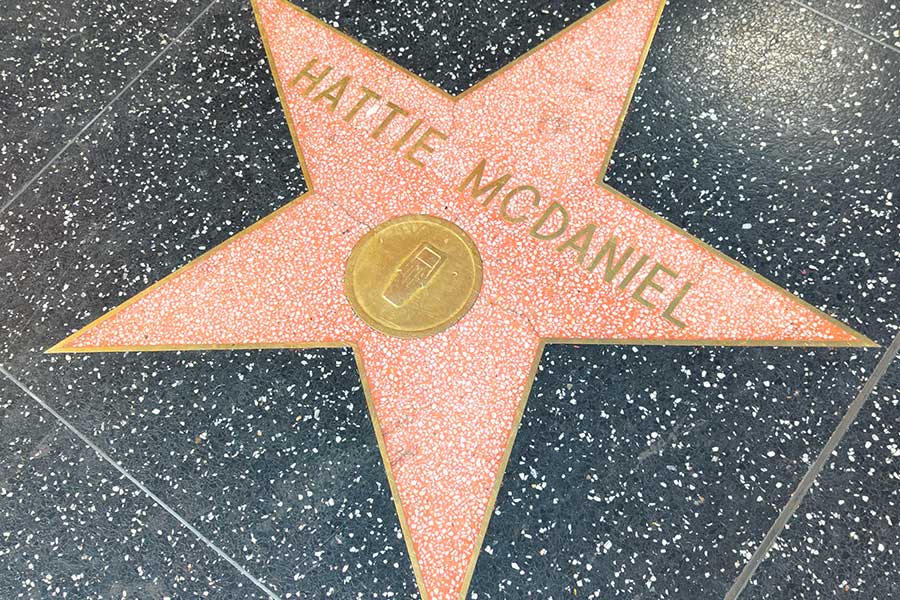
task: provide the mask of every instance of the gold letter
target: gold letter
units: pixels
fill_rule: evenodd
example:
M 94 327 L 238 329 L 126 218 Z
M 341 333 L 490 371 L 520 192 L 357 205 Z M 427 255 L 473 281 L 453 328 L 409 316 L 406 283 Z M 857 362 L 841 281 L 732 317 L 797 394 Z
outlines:
M 385 103 L 389 110 L 389 112 L 379 126 L 372 132 L 371 137 L 374 139 L 378 139 L 383 132 L 387 128 L 397 115 L 405 116 L 409 113 L 399 106 L 389 101 Z
M 522 192 L 530 192 L 534 195 L 532 203 L 534 207 L 538 207 L 541 195 L 538 190 L 529 185 L 523 185 L 512 190 L 505 196 L 500 205 L 499 210 L 501 217 L 506 221 L 510 223 L 519 223 L 526 219 L 526 214 L 515 218 L 509 212 L 509 203 L 512 197 Z M 489 199 L 494 196 L 492 195 Z
M 648 287 L 657 291 L 662 291 L 663 287 L 653 280 L 660 271 L 674 278 L 679 277 L 676 273 L 662 265 L 661 263 L 656 263 L 651 269 L 648 274 L 634 291 L 632 297 L 643 305 L 649 308 L 655 308 L 655 305 L 643 298 L 642 294 Z
M 567 211 L 558 202 L 552 202 L 534 225 L 529 232 L 533 237 L 542 240 L 550 240 L 560 236 L 566 230 L 568 226 L 569 219 Z M 562 218 L 562 225 L 554 232 L 547 234 L 538 232 L 546 223 L 554 211 L 558 212 Z
M 588 271 L 593 271 L 599 263 L 603 256 L 607 256 L 606 264 L 603 279 L 610 284 L 614 278 L 618 274 L 633 252 L 634 248 L 629 246 L 624 252 L 617 262 L 614 263 L 615 250 L 618 240 L 616 236 L 611 236 L 597 254 L 588 267 Z
M 508 181 L 511 177 L 511 174 L 507 174 L 483 186 L 481 186 L 487 159 L 483 159 L 463 181 L 457 190 L 463 192 L 469 184 L 474 182 L 472 190 L 472 197 L 477 198 L 486 192 L 491 191 L 487 198 L 482 204 L 486 208 L 491 201 Z
M 301 94 L 305 97 L 331 72 L 332 68 L 331 66 L 326 66 L 324 70 L 318 76 L 311 73 L 310 69 L 318 63 L 318 58 L 312 58 L 295 77 L 290 80 L 289 87 L 292 87 L 298 84 L 301 78 L 308 78 L 311 82 Z
M 345 76 L 315 96 L 312 101 L 315 103 L 322 99 L 327 99 L 331 105 L 329 109 L 333 113 L 344 93 L 350 78 L 349 76 Z
M 395 143 L 392 147 L 392 151 L 397 152 L 409 139 L 422 123 L 422 119 L 417 119 L 413 124 Z
M 428 144 L 428 137 L 433 136 L 439 139 L 448 139 L 445 134 L 429 126 L 427 129 L 409 149 L 404 156 L 408 161 L 420 167 L 425 166 L 418 158 L 414 156 L 416 152 L 421 151 L 432 153 L 435 149 Z
M 344 118 L 345 121 L 349 123 L 357 114 L 369 100 L 380 100 L 381 96 L 375 92 L 369 89 L 364 86 L 360 86 L 363 91 L 363 95 L 353 108 L 350 110 Z
M 675 325 L 681 328 L 686 327 L 685 323 L 676 318 L 673 313 L 687 294 L 692 285 L 690 282 L 687 282 L 676 295 L 669 305 L 662 314 L 663 318 L 671 322 Z
M 637 274 L 647 261 L 649 257 L 648 255 L 644 254 L 639 259 L 626 276 L 619 284 L 619 289 L 624 290 L 625 288 Z
M 561 253 L 564 249 L 569 248 L 574 249 L 578 254 L 577 263 L 582 266 L 587 252 L 592 241 L 596 228 L 595 224 L 589 223 L 556 248 L 557 252 Z M 575 241 L 584 238 L 580 243 Z

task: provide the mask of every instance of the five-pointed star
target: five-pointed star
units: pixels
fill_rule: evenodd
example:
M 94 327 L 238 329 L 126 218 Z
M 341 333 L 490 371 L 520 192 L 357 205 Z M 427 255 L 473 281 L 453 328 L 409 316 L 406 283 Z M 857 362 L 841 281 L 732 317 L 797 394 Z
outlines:
M 612 0 L 458 97 L 447 94 L 283 0 L 256 0 L 254 7 L 289 126 L 311 191 L 200 257 L 52 348 L 56 352 L 307 347 L 352 344 L 421 595 L 428 600 L 464 598 L 543 345 L 552 340 L 596 343 L 758 345 L 868 345 L 872 342 L 732 261 L 602 183 L 602 175 L 662 9 L 662 0 Z M 483 284 L 471 309 L 455 325 L 427 337 L 400 339 L 372 329 L 355 313 L 345 294 L 344 277 L 349 254 L 365 232 L 391 219 L 408 214 L 434 215 L 453 222 L 471 237 L 483 261 Z

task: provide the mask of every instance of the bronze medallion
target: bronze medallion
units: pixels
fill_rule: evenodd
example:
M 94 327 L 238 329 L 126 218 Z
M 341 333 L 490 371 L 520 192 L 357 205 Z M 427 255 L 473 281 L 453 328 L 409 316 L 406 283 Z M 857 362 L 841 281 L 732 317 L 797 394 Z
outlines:
M 365 234 L 354 247 L 348 260 L 345 275 L 345 293 L 357 315 L 376 330 L 395 337 L 426 337 L 447 329 L 465 315 L 478 296 L 482 281 L 482 260 L 473 242 L 463 230 L 449 221 L 428 215 L 407 215 L 387 221 Z

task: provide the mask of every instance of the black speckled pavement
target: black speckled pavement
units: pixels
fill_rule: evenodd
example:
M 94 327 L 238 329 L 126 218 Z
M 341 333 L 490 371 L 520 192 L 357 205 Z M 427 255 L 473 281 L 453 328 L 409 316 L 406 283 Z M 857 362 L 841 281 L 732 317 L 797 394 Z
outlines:
M 25 0 L 0 9 L 0 371 L 0 598 L 420 598 L 420 594 L 352 348 L 45 354 L 61 339 L 307 191 L 249 0 L 46 4 Z M 664 12 L 603 181 L 669 221 L 881 345 L 877 348 L 747 347 L 546 344 L 465 598 L 473 599 L 891 599 L 900 595 L 900 367 L 895 360 L 900 319 L 900 10 L 886 0 L 802 2 L 670 0 Z M 493 0 L 476 2 L 299 2 L 307 11 L 449 93 L 459 94 L 603 3 Z

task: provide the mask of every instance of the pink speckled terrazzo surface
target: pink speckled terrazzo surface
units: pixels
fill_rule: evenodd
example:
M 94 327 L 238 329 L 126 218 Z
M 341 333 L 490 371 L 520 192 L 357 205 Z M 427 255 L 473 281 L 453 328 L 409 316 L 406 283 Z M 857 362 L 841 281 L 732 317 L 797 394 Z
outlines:
M 861 344 L 858 336 L 596 182 L 660 8 L 658 0 L 615 0 L 458 99 L 447 96 L 281 0 L 257 0 L 257 15 L 313 190 L 258 225 L 208 253 L 127 304 L 61 343 L 57 351 L 294 346 L 352 342 L 358 351 L 425 594 L 431 600 L 456 600 L 464 591 L 466 573 L 478 551 L 480 535 L 531 378 L 531 369 L 543 339 L 623 340 L 652 342 Z M 370 227 L 406 214 L 432 214 L 456 223 L 475 241 L 484 263 L 484 284 L 472 310 L 448 330 L 424 339 L 397 339 L 372 330 L 355 315 L 343 292 L 344 265 L 355 243 Z M 560 242 L 591 223 L 596 231 L 589 257 L 610 237 L 650 259 L 624 290 L 603 279 L 604 264 L 588 271 L 573 247 L 560 248 Z M 522 222 L 504 221 L 497 198 L 487 206 L 459 186 L 479 161 L 486 160 L 485 182 L 510 173 L 507 191 L 529 185 L 541 195 L 517 194 L 506 209 Z M 319 90 L 347 75 L 350 84 L 335 108 L 289 83 L 313 57 L 333 68 Z M 677 307 L 677 323 L 660 315 L 678 286 L 645 290 L 653 308 L 634 300 L 634 289 L 655 263 L 663 264 L 691 287 Z M 392 148 L 401 134 L 416 119 L 448 135 L 416 166 Z M 553 241 L 537 239 L 528 231 L 551 202 L 562 204 L 570 217 L 566 234 Z M 401 106 L 411 114 L 397 119 L 377 141 L 370 134 L 385 115 L 385 100 Z M 355 101 L 361 84 L 383 96 L 348 122 L 343 117 Z

